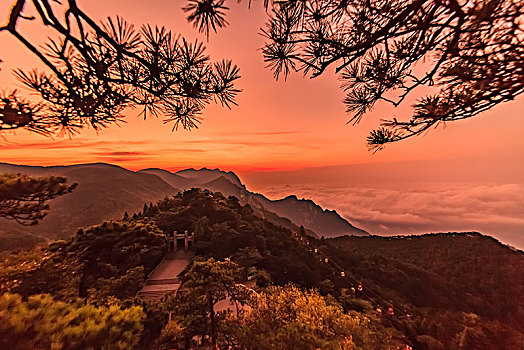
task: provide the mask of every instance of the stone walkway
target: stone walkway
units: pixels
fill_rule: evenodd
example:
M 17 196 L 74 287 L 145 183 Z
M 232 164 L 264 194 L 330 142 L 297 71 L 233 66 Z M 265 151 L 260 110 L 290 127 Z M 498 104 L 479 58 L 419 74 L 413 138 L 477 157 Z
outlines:
M 138 293 L 137 295 L 141 298 L 148 301 L 157 301 L 163 298 L 166 294 L 176 292 L 180 286 L 180 281 L 178 276 L 187 266 L 190 260 L 193 256 L 193 252 L 189 251 L 179 251 L 175 253 L 168 253 L 160 263 L 147 278 L 145 285 Z

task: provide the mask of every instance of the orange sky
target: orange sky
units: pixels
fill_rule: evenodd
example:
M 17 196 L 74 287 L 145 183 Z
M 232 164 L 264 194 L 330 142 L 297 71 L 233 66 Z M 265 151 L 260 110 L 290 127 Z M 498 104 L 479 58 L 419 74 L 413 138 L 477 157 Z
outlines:
M 523 98 L 500 106 L 476 118 L 452 123 L 425 136 L 390 146 L 384 151 L 373 154 L 367 151 L 365 140 L 369 131 L 377 126 L 381 117 L 407 117 L 409 105 L 395 110 L 388 104 L 380 105 L 356 127 L 345 124 L 348 119 L 341 102 L 343 94 L 332 72 L 316 79 L 303 78 L 300 74 L 291 75 L 287 82 L 275 82 L 270 71 L 265 69 L 260 50 L 264 38 L 258 33 L 266 18 L 260 2 L 255 1 L 250 11 L 246 3 L 237 6 L 236 1 L 230 1 L 229 27 L 210 37 L 210 41 L 207 45 L 212 59 L 230 58 L 240 67 L 242 77 L 237 86 L 243 90 L 238 99 L 239 106 L 229 110 L 212 104 L 204 110 L 204 122 L 198 130 L 171 132 L 170 126 L 157 119 L 145 121 L 137 117 L 138 110 L 127 111 L 127 124 L 101 131 L 98 135 L 90 129 L 71 139 L 51 139 L 21 131 L 3 134 L 0 161 L 13 163 L 47 165 L 92 162 L 109 162 L 133 169 L 156 167 L 171 169 L 190 167 L 216 167 L 237 171 L 264 170 L 279 170 L 338 165 L 436 159 L 446 168 L 446 160 L 462 159 L 489 160 L 504 157 L 524 164 L 524 130 L 522 125 Z M 204 39 L 185 20 L 181 8 L 186 1 L 164 0 L 139 1 L 135 0 L 78 0 L 79 5 L 96 18 L 120 15 L 138 26 L 147 23 L 164 25 L 186 37 Z M 38 66 L 38 62 L 5 32 L 0 37 L 0 58 L 5 62 L 1 65 L 0 84 L 2 89 L 20 86 L 12 77 L 12 69 L 21 66 L 27 68 Z M 26 32 L 43 37 L 40 24 L 35 23 L 19 27 Z M 3 0 L 0 4 L 0 18 L 6 22 L 12 1 Z

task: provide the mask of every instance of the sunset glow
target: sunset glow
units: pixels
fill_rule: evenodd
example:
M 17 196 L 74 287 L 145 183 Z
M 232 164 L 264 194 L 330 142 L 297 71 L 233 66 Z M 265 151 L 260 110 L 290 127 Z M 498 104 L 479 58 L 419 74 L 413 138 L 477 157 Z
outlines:
M 348 118 L 342 100 L 344 95 L 333 72 L 314 79 L 305 78 L 295 72 L 286 81 L 274 81 L 271 71 L 266 68 L 260 50 L 264 42 L 259 29 L 264 25 L 265 15 L 261 4 L 255 3 L 249 11 L 247 4 L 233 5 L 228 18 L 230 25 L 217 34 L 212 34 L 207 45 L 212 61 L 230 57 L 240 68 L 242 77 L 238 84 L 242 91 L 238 99 L 238 105 L 231 110 L 212 104 L 205 108 L 200 128 L 190 132 L 182 130 L 171 131 L 171 124 L 164 125 L 161 119 L 144 120 L 138 116 L 139 110 L 126 110 L 126 124 L 100 131 L 86 130 L 72 138 L 48 138 L 22 131 L 3 134 L 0 160 L 11 163 L 49 165 L 94 162 L 110 162 L 131 169 L 158 167 L 172 170 L 189 167 L 216 167 L 235 171 L 296 169 L 300 168 L 352 164 L 394 162 L 427 159 L 452 159 L 465 156 L 495 158 L 511 153 L 517 160 L 524 157 L 522 120 L 523 99 L 501 105 L 473 119 L 451 123 L 420 137 L 387 147 L 384 151 L 373 154 L 366 149 L 365 140 L 370 130 L 377 126 L 381 118 L 397 117 L 407 119 L 413 99 L 397 109 L 385 103 L 380 104 L 356 126 L 346 125 Z M 199 34 L 186 22 L 181 8 L 183 4 L 176 1 L 156 1 L 153 8 L 149 2 L 110 1 L 78 1 L 93 16 L 101 20 L 107 16 L 121 16 L 138 26 L 148 23 L 164 26 L 191 39 L 206 40 L 205 36 Z M 24 48 L 4 33 L 0 39 L 2 49 L 0 78 L 2 85 L 26 91 L 13 77 L 12 69 L 39 67 L 38 61 Z M 43 37 L 40 23 L 23 23 L 22 30 Z M 8 14 L 10 3 L 3 1 L 0 13 Z
M 0 350 L 50 349 L 223 350 L 273 349 L 524 350 L 524 0 L 0 0 L 0 120 Z

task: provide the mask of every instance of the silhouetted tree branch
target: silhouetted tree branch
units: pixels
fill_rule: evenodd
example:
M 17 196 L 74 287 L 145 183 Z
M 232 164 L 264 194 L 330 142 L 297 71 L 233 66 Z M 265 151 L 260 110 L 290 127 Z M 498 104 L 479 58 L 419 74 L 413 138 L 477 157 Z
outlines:
M 122 120 L 122 110 L 127 107 L 142 107 L 144 116 L 166 114 L 166 122 L 174 122 L 173 130 L 181 126 L 186 129 L 195 128 L 200 121 L 199 115 L 206 104 L 213 101 L 228 107 L 235 103 L 235 97 L 239 90 L 234 87 L 234 81 L 239 78 L 239 69 L 228 60 L 211 63 L 202 43 L 197 42 L 191 43 L 162 27 L 143 26 L 138 32 L 133 25 L 120 18 L 110 19 L 99 25 L 78 7 L 75 0 L 66 0 L 61 5 L 58 1 L 44 0 L 17 0 L 13 6 L 7 23 L 0 31 L 9 33 L 37 57 L 50 70 L 45 72 L 16 70 L 17 77 L 28 87 L 40 95 L 41 101 L 37 103 L 24 100 L 14 91 L 0 97 L 0 130 L 24 128 L 44 134 L 59 133 L 75 133 L 88 124 L 97 130 Z M 18 31 L 18 23 L 22 20 L 37 20 L 23 15 L 24 5 L 34 7 L 43 25 L 53 31 L 55 35 L 43 49 L 36 46 L 22 33 Z M 65 14 L 62 21 L 54 14 L 60 11 Z
M 435 86 L 438 92 L 418 100 L 409 121 L 399 121 L 395 118 L 383 120 L 381 127 L 370 134 L 367 141 L 371 149 L 378 150 L 388 143 L 399 141 L 424 132 L 445 122 L 470 118 L 503 102 L 512 100 L 524 91 L 524 2 L 517 0 L 473 0 L 469 1 L 445 0 L 276 0 L 270 2 L 266 0 L 263 5 L 271 8 L 268 21 L 263 33 L 267 39 L 263 51 L 265 61 L 277 79 L 293 71 L 300 71 L 312 77 L 320 76 L 330 67 L 334 67 L 347 94 L 344 103 L 352 116 L 350 122 L 356 123 L 381 100 L 399 106 L 413 90 L 423 86 Z M 208 32 L 226 24 L 224 17 L 224 0 L 191 0 L 191 14 L 187 19 L 202 31 Z
M 48 201 L 55 198 L 71 192 L 78 184 L 68 185 L 65 177 L 31 177 L 20 174 L 0 174 L 0 218 L 12 219 L 23 225 L 32 225 L 37 224 L 39 220 L 45 217 L 49 208 Z

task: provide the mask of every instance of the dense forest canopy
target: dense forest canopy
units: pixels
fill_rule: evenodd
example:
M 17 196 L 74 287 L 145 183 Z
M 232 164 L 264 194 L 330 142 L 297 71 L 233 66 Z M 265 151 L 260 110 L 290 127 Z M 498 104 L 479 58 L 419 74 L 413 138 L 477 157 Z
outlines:
M 348 349 L 386 349 L 407 344 L 417 349 L 518 349 L 524 338 L 524 282 L 524 254 L 478 233 L 462 233 L 385 238 L 381 237 L 344 237 L 318 240 L 299 227 L 295 230 L 278 226 L 257 216 L 248 205 L 240 205 L 238 199 L 194 188 L 153 204 L 145 204 L 142 212 L 127 216 L 120 222 L 110 222 L 80 230 L 70 240 L 54 242 L 47 247 L 3 255 L 0 272 L 0 292 L 17 293 L 24 299 L 47 292 L 55 300 L 72 304 L 79 297 L 81 305 L 96 305 L 101 313 L 116 303 L 123 310 L 139 307 L 132 315 L 141 315 L 140 330 L 132 340 L 138 348 L 164 348 L 189 345 L 195 336 L 203 342 L 243 349 L 253 348 L 253 342 L 260 342 L 263 349 L 305 343 L 328 349 L 346 345 Z M 179 278 L 190 287 L 159 302 L 145 302 L 135 297 L 150 272 L 161 260 L 168 248 L 165 235 L 174 230 L 195 232 L 195 257 Z M 225 294 L 250 308 L 233 313 L 214 310 L 214 304 Z M 255 282 L 256 297 L 247 289 L 238 287 L 249 277 Z M 324 326 L 308 321 L 316 312 L 325 316 Z M 293 309 L 283 308 L 294 299 Z M 18 297 L 4 296 L 8 301 Z

